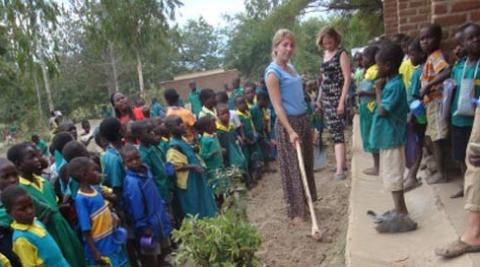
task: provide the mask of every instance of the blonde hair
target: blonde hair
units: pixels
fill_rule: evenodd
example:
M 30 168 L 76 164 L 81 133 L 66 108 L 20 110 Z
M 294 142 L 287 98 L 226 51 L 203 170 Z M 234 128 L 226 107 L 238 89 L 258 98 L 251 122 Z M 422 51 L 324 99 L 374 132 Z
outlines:
M 336 47 L 337 46 L 341 43 L 342 37 L 340 33 L 333 27 L 329 26 L 324 26 L 317 35 L 316 44 L 318 47 L 318 48 L 322 49 L 323 48 L 322 44 L 323 40 L 325 37 L 329 37 L 335 40 Z
M 290 39 L 294 44 L 295 42 L 295 37 L 292 31 L 291 31 L 287 29 L 279 29 L 274 35 L 272 41 L 272 48 L 271 55 L 273 59 L 277 56 L 276 55 L 275 48 L 285 39 Z

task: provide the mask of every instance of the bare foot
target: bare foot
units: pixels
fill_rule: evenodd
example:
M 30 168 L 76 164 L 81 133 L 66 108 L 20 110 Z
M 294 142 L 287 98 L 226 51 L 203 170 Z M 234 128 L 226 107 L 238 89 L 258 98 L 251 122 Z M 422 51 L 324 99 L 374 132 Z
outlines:
M 404 193 L 408 192 L 422 185 L 421 181 L 419 179 L 410 177 L 407 177 L 407 178 L 404 183 Z
M 303 218 L 299 217 L 295 217 L 292 219 L 292 223 L 296 226 L 302 225 L 305 221 Z
M 362 172 L 366 175 L 373 176 L 377 176 L 379 175 L 379 171 L 378 168 L 372 167 L 367 169 L 366 169 Z
M 433 175 L 426 178 L 427 183 L 430 184 L 447 183 L 448 181 L 449 180 L 438 172 Z
M 464 191 L 463 186 L 462 188 L 458 188 L 460 189 L 454 194 L 449 197 L 453 199 L 456 198 L 460 198 L 464 196 Z

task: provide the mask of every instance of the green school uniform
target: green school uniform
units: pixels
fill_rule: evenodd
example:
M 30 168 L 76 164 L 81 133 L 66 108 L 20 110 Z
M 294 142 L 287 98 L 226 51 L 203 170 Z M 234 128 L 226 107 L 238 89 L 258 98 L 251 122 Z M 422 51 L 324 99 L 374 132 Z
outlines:
M 374 113 L 376 108 L 375 97 L 364 96 L 360 98 L 359 111 L 360 124 L 360 128 L 364 151 L 368 153 L 377 153 L 379 149 L 375 149 L 370 143 L 370 133 L 372 126 L 372 122 Z M 377 65 L 373 65 L 366 70 L 364 79 L 359 83 L 359 90 L 372 93 L 374 92 L 374 85 L 377 75 L 378 70 Z
M 104 181 L 107 186 L 113 189 L 116 188 L 123 188 L 123 182 L 125 175 L 125 171 L 121 157 L 119 152 L 111 145 L 109 145 L 104 153 L 101 158 L 101 163 L 103 170 L 105 176 Z
M 468 116 L 454 115 L 458 108 L 458 101 L 460 90 L 460 86 L 462 79 L 463 70 L 466 63 L 466 59 L 458 61 L 455 65 L 452 70 L 452 77 L 455 81 L 457 88 L 454 93 L 453 101 L 451 105 L 451 109 L 452 117 L 451 122 L 453 126 L 460 127 L 469 127 L 473 126 L 474 116 Z M 477 63 L 476 61 L 472 64 L 468 64 L 465 69 L 465 73 L 463 78 L 470 79 L 474 78 L 475 90 L 475 98 L 478 98 L 480 95 L 480 70 L 477 71 L 476 77 L 473 77 Z
M 233 124 L 230 123 L 227 127 L 218 122 L 217 123 L 217 136 L 220 144 L 222 148 L 226 149 L 226 154 L 224 158 L 224 163 L 226 167 L 237 167 L 241 169 L 246 171 L 247 167 L 246 160 L 241 148 L 237 143 L 236 139 L 237 133 Z
M 48 146 L 44 140 L 43 139 L 39 139 L 39 141 L 36 145 L 37 149 L 41 151 L 41 152 L 44 157 L 48 157 L 49 155 Z
M 167 203 L 171 203 L 172 197 L 171 191 L 173 188 L 173 181 L 166 175 L 165 170 L 164 162 L 162 159 L 162 151 L 158 147 L 153 145 L 148 147 L 142 144 L 139 146 L 139 151 L 141 159 L 144 164 L 148 165 L 152 173 L 153 179 L 161 196 Z
M 202 174 L 192 171 L 188 171 L 187 187 L 184 189 L 176 187 L 176 193 L 184 216 L 192 215 L 193 216 L 198 215 L 200 218 L 216 216 L 218 211 L 211 188 L 208 186 L 206 177 Z M 173 149 L 177 150 L 187 158 L 187 164 L 192 165 L 200 165 L 200 161 L 197 157 L 191 146 L 182 139 L 172 138 L 170 144 L 169 150 Z
M 244 137 L 244 144 L 242 148 L 244 154 L 248 164 L 249 168 L 253 160 L 257 159 L 261 156 L 261 152 L 257 144 L 256 136 L 257 134 L 253 122 L 251 114 L 248 111 L 244 113 L 238 110 L 237 109 L 237 114 L 239 118 L 243 128 L 245 136 Z M 254 142 L 250 144 L 247 142 Z
M 207 168 L 207 176 L 210 182 L 216 175 L 217 171 L 223 169 L 224 167 L 223 159 L 222 154 L 222 149 L 219 142 L 218 138 L 213 134 L 204 133 L 200 139 L 200 156 L 205 163 Z
M 3 227 L 9 227 L 13 220 L 12 219 L 8 214 L 6 210 L 6 209 L 1 201 L 0 202 L 0 226 Z
M 387 113 L 385 117 L 380 116 L 379 108 L 374 112 L 370 137 L 370 143 L 373 148 L 383 150 L 398 147 L 406 143 L 406 132 L 407 114 L 409 110 L 406 98 L 406 91 L 402 79 L 400 75 L 397 75 L 387 82 L 382 92 L 382 96 L 380 105 Z
M 86 266 L 85 263 L 83 247 L 78 239 L 76 234 L 61 214 L 59 210 L 55 193 L 50 183 L 42 177 L 34 175 L 34 179 L 38 182 L 33 183 L 22 177 L 19 178 L 19 185 L 27 191 L 33 200 L 35 208 L 35 216 L 41 220 L 48 216 L 49 218 L 46 228 L 50 234 L 57 243 L 61 250 L 63 255 L 69 264 L 73 267 L 81 267 Z
M 162 137 L 160 143 L 159 142 L 158 147 L 161 151 L 162 155 L 162 159 L 165 163 L 166 159 L 166 155 L 169 145 L 169 139 L 167 138 Z
M 200 93 L 200 91 L 201 90 L 197 89 L 194 91 L 190 91 L 188 98 L 191 105 L 192 112 L 197 118 L 202 108 L 202 105 L 199 97 Z
M 264 114 L 262 108 L 258 105 L 254 105 L 250 110 L 251 115 L 254 126 L 257 132 L 260 136 L 265 137 L 267 136 L 265 130 L 266 130 L 264 126 Z

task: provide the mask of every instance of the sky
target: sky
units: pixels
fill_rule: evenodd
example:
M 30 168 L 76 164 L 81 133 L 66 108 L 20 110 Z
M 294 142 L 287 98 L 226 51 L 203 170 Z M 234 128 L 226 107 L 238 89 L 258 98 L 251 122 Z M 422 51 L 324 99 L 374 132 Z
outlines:
M 223 22 L 222 15 L 225 14 L 232 15 L 244 11 L 244 0 L 183 0 L 183 6 L 178 9 L 176 16 L 176 20 L 181 26 L 189 19 L 196 19 L 201 16 L 211 25 L 215 27 L 221 25 Z

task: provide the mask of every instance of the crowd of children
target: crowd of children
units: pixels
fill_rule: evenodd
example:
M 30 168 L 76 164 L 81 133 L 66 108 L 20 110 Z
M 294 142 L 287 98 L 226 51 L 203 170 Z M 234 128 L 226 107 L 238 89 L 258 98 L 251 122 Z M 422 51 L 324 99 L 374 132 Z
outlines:
M 185 217 L 196 216 L 200 218 L 217 216 L 222 203 L 221 196 L 216 196 L 214 189 L 219 173 L 229 168 L 235 168 L 243 172 L 243 180 L 248 188 L 254 187 L 265 172 L 275 171 L 269 164 L 275 160 L 275 144 L 273 140 L 271 108 L 267 91 L 248 81 L 242 89 L 237 78 L 233 83 L 237 90 L 229 97 L 227 92 L 216 92 L 211 89 L 198 90 L 194 82 L 190 83 L 191 93 L 188 99 L 195 105 L 195 114 L 179 104 L 179 96 L 175 89 L 168 89 L 163 93 L 168 106 L 163 114 L 121 120 L 114 117 L 105 118 L 95 130 L 91 130 L 88 121 L 82 121 L 83 132 L 78 137 L 75 125 L 70 121 L 60 122 L 57 131 L 49 146 L 37 135 L 33 135 L 31 141 L 16 144 L 9 149 L 6 158 L 0 158 L 0 225 L 2 244 L 0 252 L 0 261 L 5 267 L 7 262 L 13 266 L 110 266 L 167 266 L 166 257 L 175 246 L 170 237 L 173 228 L 179 227 Z M 128 112 L 127 98 L 117 91 L 111 98 L 115 108 L 122 107 Z M 86 149 L 92 139 L 100 150 Z M 234 109 L 229 108 L 229 103 L 234 103 Z
M 364 151 L 373 154 L 374 167 L 363 171 L 369 175 L 381 175 L 387 190 L 392 193 L 395 208 L 376 218 L 378 232 L 389 232 L 410 231 L 416 229 L 417 224 L 409 218 L 403 194 L 421 185 L 421 181 L 417 176 L 423 158 L 427 163 L 427 183 L 443 183 L 451 180 L 446 171 L 452 164 L 452 158 L 457 162 L 462 178 L 465 173 L 467 149 L 474 120 L 476 101 L 480 95 L 480 74 L 478 70 L 480 59 L 480 25 L 472 23 L 468 23 L 458 28 L 455 33 L 455 47 L 452 60 L 447 60 L 447 56 L 441 49 L 442 29 L 439 25 L 431 24 L 422 28 L 417 39 L 399 33 L 390 40 L 382 39 L 373 41 L 357 57 L 359 66 L 355 74 L 359 104 L 360 127 Z M 444 256 L 452 256 L 452 251 L 445 250 L 437 254 Z M 462 197 L 464 192 L 462 187 L 453 197 Z M 404 178 L 404 169 L 408 167 L 408 171 Z M 471 202 L 469 196 L 466 203 Z

